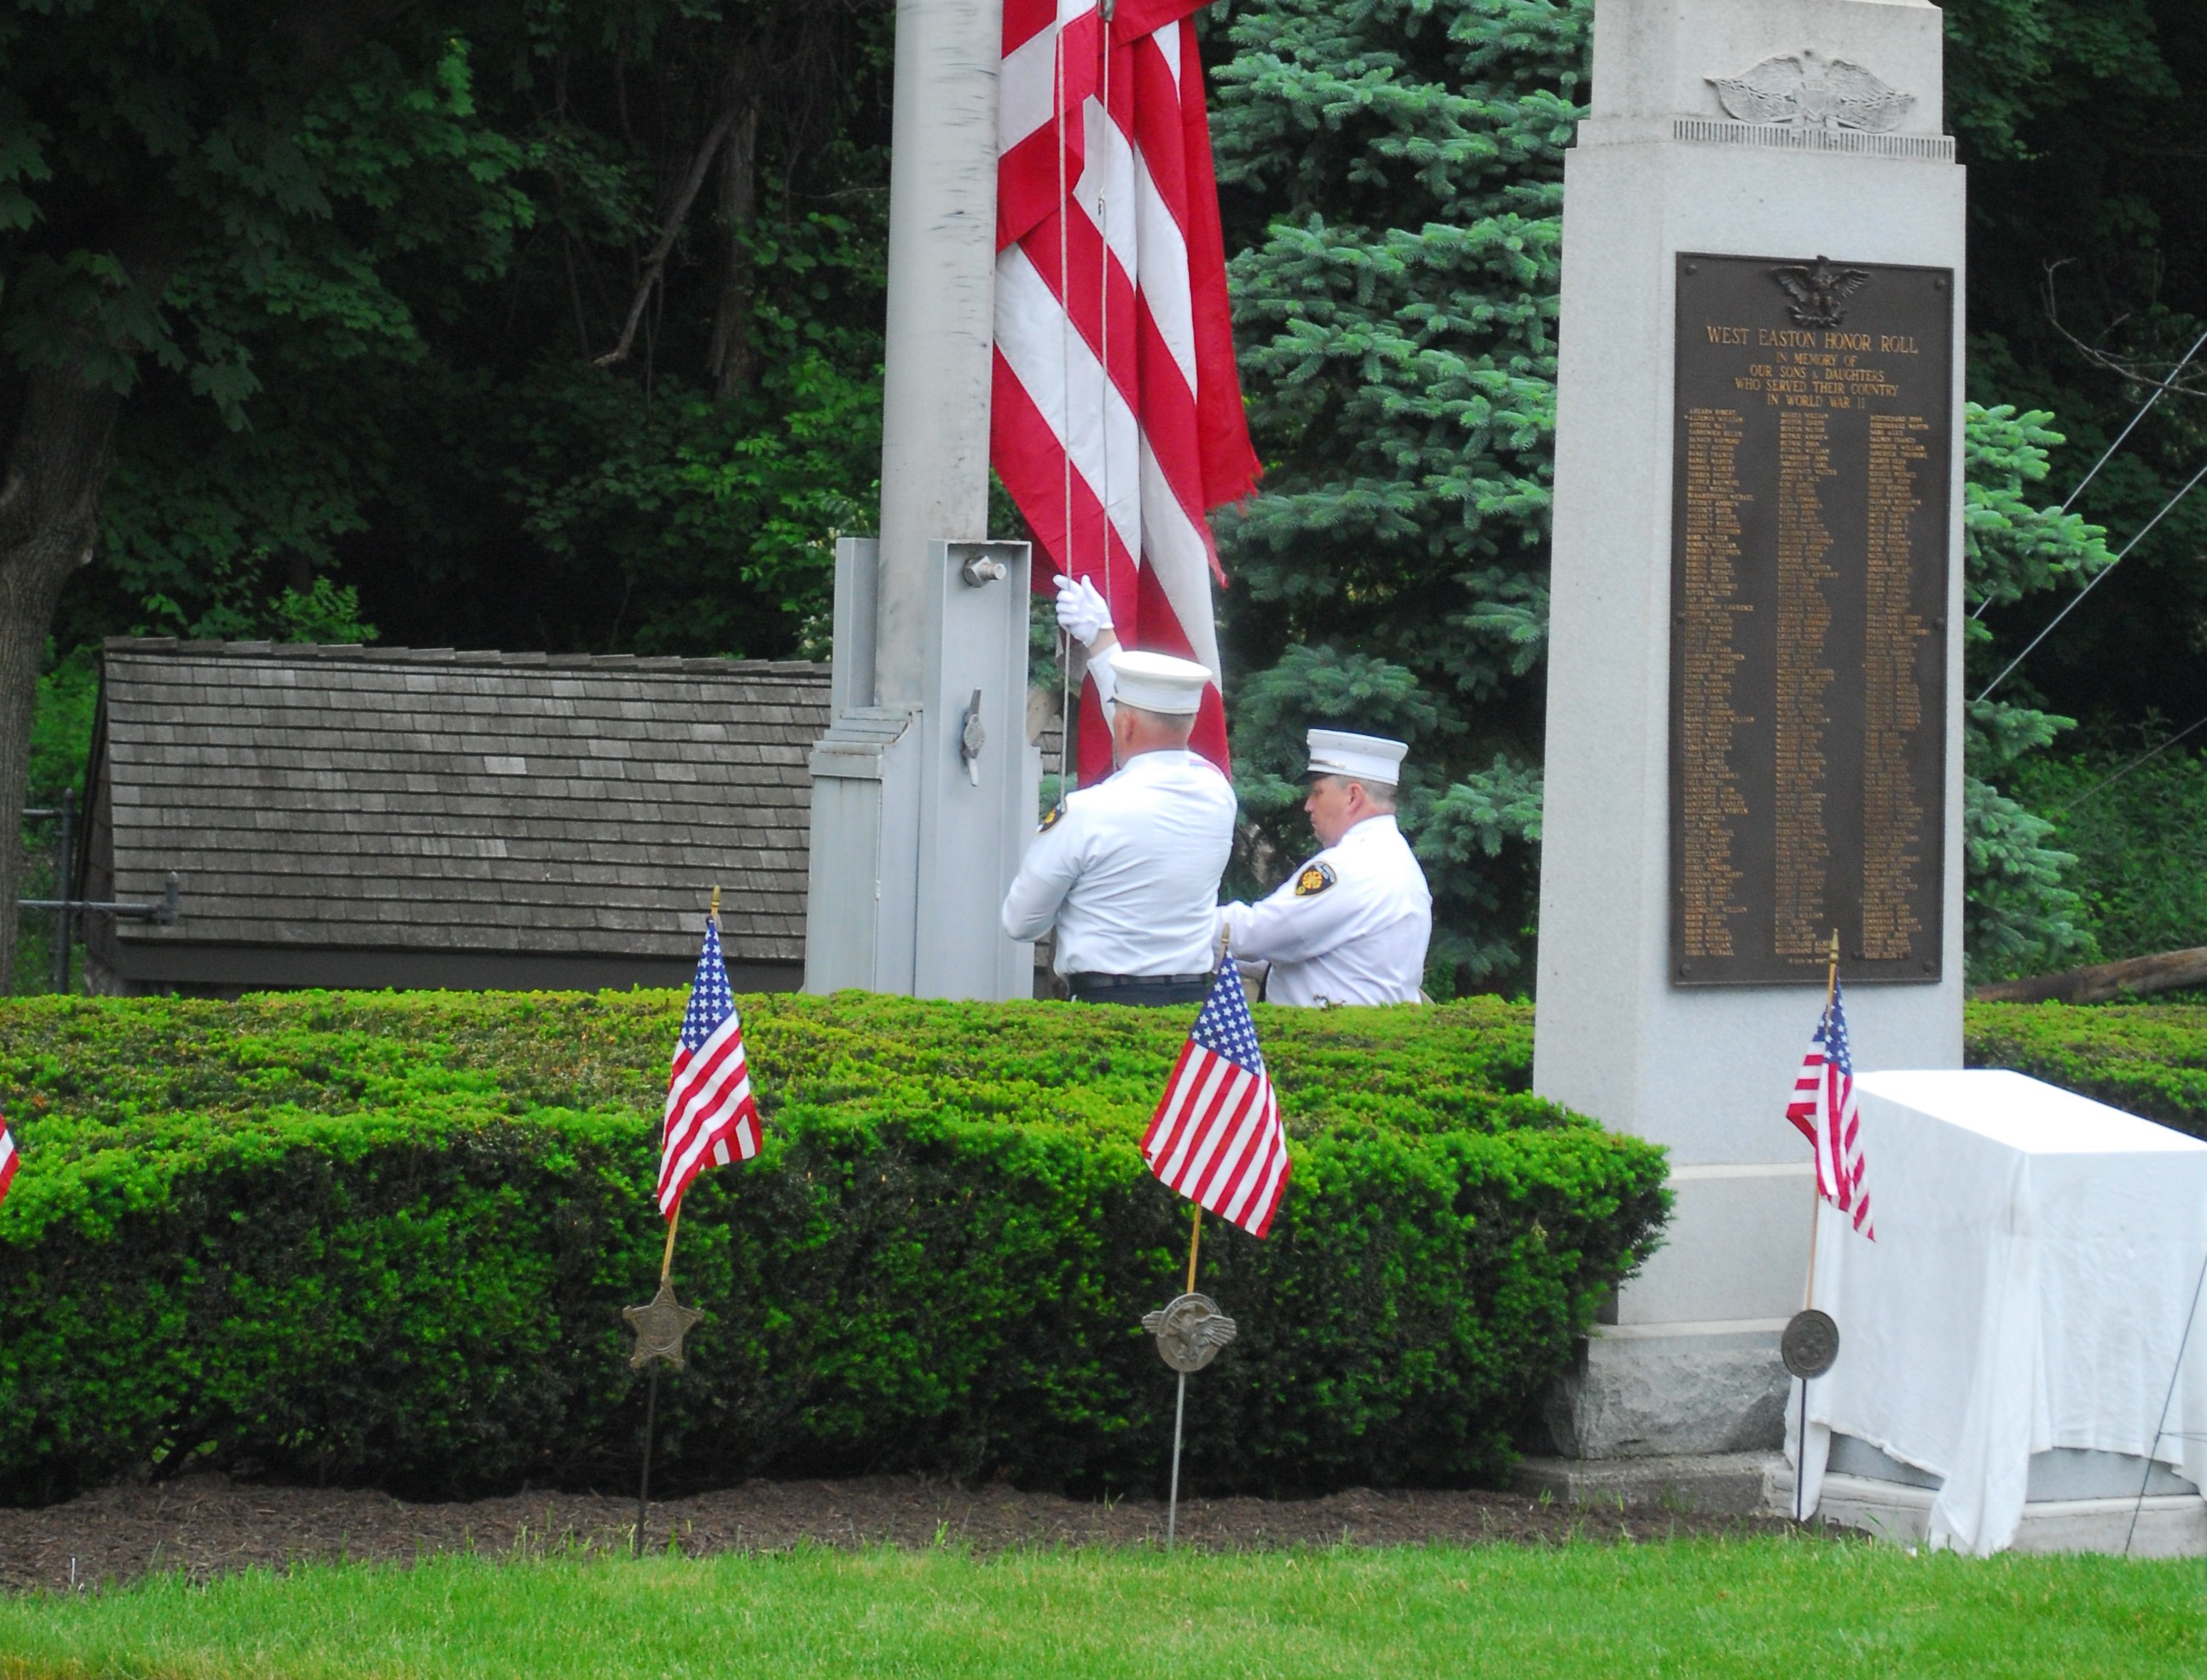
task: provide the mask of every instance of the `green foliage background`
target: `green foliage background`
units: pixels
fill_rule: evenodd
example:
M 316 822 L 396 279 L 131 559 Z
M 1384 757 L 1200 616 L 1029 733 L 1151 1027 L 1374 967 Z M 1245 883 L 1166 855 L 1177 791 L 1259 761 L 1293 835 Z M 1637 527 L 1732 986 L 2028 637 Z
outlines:
M 1522 982 L 1528 972 L 1539 832 L 1541 697 L 1564 152 L 1582 107 L 1589 7 L 1547 0 L 1465 0 L 1342 6 L 1327 0 L 1237 0 L 1213 12 L 1217 149 L 1245 390 L 1266 476 L 1251 503 L 1217 522 L 1234 586 L 1224 597 L 1238 790 L 1262 842 L 1247 870 L 1267 888 L 1313 845 L 1299 811 L 1302 730 L 1321 720 L 1398 734 L 1413 743 L 1403 822 L 1438 890 L 1429 985 L 1436 994 Z
M 2101 530 L 2076 514 L 2035 505 L 2049 471 L 2049 451 L 2062 442 L 2049 414 L 1965 404 L 1965 599 L 1972 610 L 1965 625 L 1965 948 L 1971 977 L 1978 979 L 2053 968 L 2096 952 L 2082 900 L 2066 882 L 2076 856 L 2056 847 L 2053 822 L 2007 792 L 2073 720 L 2019 703 L 2006 691 L 1986 691 L 2004 665 L 1983 615 L 2035 595 L 2081 589 L 2112 562 Z
M 2089 936 L 2094 955 L 2109 960 L 2207 945 L 2207 760 L 2180 745 L 2154 754 L 2173 732 L 2156 720 L 2126 739 L 2100 739 L 2064 756 L 2044 756 L 2024 764 L 2014 782 L 2019 799 L 2051 826 L 2050 842 L 2078 860 L 2070 873 L 2079 900 L 2076 919 Z
M 1977 1003 L 1969 1005 L 1965 1053 L 1970 1065 L 2013 1068 L 2207 1140 L 2207 1007 L 2186 1004 L 2127 1004 L 2087 1007 Z
M 37 999 L 0 1011 L 0 1084 L 25 1161 L 0 1221 L 0 1498 L 41 1503 L 120 1475 L 167 1475 L 194 1464 L 441 1495 L 537 1485 L 619 1488 L 632 1477 L 642 1400 L 619 1309 L 651 1293 L 663 1229 L 651 1205 L 659 1104 L 682 999 L 667 995 L 293 995 L 237 1003 Z M 684 1296 L 710 1312 L 661 1401 L 664 1486 L 721 1485 L 754 1474 L 913 1470 L 1093 1490 L 1157 1485 L 1174 1389 L 1138 1320 L 1181 1288 L 1187 1206 L 1147 1175 L 1137 1144 L 1186 1029 L 1163 1013 L 1067 1007 L 936 1005 L 850 995 L 753 1000 L 745 1024 L 769 1140 L 758 1162 L 703 1175 L 686 1202 L 675 1276 Z M 1192 1387 L 1188 1473 L 1196 1488 L 1275 1492 L 1352 1484 L 1453 1484 L 1498 1473 L 1516 1427 L 1614 1285 L 1652 1249 L 1666 1205 L 1663 1154 L 1524 1094 L 1531 1026 L 1526 1012 L 1486 1001 L 1432 1010 L 1257 1011 L 1295 1151 L 1290 1192 L 1265 1242 L 1208 1221 L 1201 1283 L 1238 1318 L 1241 1336 Z
M 360 591 L 354 616 L 400 644 L 778 656 L 813 649 L 826 609 L 834 531 L 870 529 L 877 469 L 891 9 L 883 0 L 530 0 L 508 8 L 404 8 L 292 110 L 280 75 L 289 36 L 270 48 L 271 75 L 238 92 L 221 68 L 257 37 L 253 8 L 170 7 L 141 20 L 111 0 L 81 0 L 45 20 L 15 19 L 26 99 L 0 105 L 0 188 L 15 185 L 19 209 L 0 208 L 10 343 L 47 326 L 26 283 L 54 265 L 6 248 L 10 224 L 33 244 L 65 228 L 84 147 L 56 112 L 103 134 L 102 191 L 141 170 L 198 224 L 161 296 L 129 304 L 157 326 L 121 333 L 112 376 L 130 392 L 102 511 L 100 564 L 63 602 L 63 648 L 117 630 L 246 637 L 326 631 L 297 608 L 326 578 Z M 732 102 L 751 115 L 744 202 L 724 200 L 712 124 Z M 164 170 L 170 154 L 197 146 L 230 170 Z M 726 324 L 744 353 L 735 373 L 715 364 L 715 334 Z M 613 360 L 638 290 L 648 298 L 629 350 Z M 674 242 L 655 285 L 649 257 L 671 224 Z M 681 191 L 702 152 L 706 186 L 685 207 Z
M 399 643 L 775 655 L 822 653 L 833 535 L 869 528 L 875 506 L 893 9 L 887 0 L 535 0 L 503 9 L 403 8 L 297 104 L 278 61 L 222 49 L 289 23 L 280 10 L 74 0 L 0 17 L 11 83 L 0 105 L 0 335 L 20 371 L 92 333 L 99 377 L 127 392 L 97 556 L 63 599 L 57 659 L 117 630 L 386 639 Z M 1350 720 L 1412 740 L 1405 823 L 1436 887 L 1435 995 L 1526 983 L 1536 872 L 1562 155 L 1587 95 L 1588 0 L 1223 0 L 1201 10 L 1244 382 L 1266 480 L 1218 529 L 1233 583 L 1222 601 L 1240 788 L 1253 827 L 1230 885 L 1269 887 L 1313 843 L 1295 805 L 1298 738 L 1310 721 Z M 2049 517 L 2207 320 L 2207 216 L 2181 147 L 2207 81 L 2207 13 L 2186 0 L 1955 0 L 1946 7 L 1947 119 L 1971 172 L 1968 388 L 1990 415 L 1971 437 L 1972 692 L 2100 562 L 2091 531 Z M 2022 788 L 2068 717 L 2096 746 L 2207 714 L 2207 496 L 2178 507 L 1970 726 L 1970 949 L 1981 976 L 2112 952 L 2090 908 L 2118 890 L 2078 876 Z M 2207 449 L 2196 380 L 2148 416 L 2077 509 L 2120 542 L 2145 523 Z M 743 202 L 724 195 L 725 152 L 685 209 L 680 189 L 731 99 L 755 120 Z M 111 216 L 151 202 L 176 256 L 154 296 L 123 274 Z M 608 362 L 641 284 L 645 303 L 629 354 Z

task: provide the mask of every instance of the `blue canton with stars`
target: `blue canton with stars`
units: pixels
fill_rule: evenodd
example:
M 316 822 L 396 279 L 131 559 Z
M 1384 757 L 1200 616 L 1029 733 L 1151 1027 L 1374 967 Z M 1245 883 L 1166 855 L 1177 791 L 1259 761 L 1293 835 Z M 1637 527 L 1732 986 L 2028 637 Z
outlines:
M 1851 1051 L 1843 1007 L 1842 988 L 1835 987 L 1831 1007 L 1825 1021 L 1820 1027 L 1817 1037 L 1824 1045 L 1827 1061 L 1843 1077 L 1851 1079 L 1852 1073 Z
M 1262 1075 L 1265 1068 L 1255 1029 L 1235 966 L 1230 960 L 1222 966 L 1219 977 L 1190 1034 L 1191 1042 L 1253 1074 Z
M 692 1052 L 699 1051 L 733 1012 L 733 994 L 721 954 L 717 924 L 709 920 L 704 942 L 679 1036 L 680 1045 Z

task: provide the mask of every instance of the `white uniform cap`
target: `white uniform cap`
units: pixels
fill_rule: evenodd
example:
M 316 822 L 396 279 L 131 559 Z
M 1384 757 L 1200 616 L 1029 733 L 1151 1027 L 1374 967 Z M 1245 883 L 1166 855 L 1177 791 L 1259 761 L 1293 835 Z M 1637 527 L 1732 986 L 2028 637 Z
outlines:
M 1309 758 L 1307 776 L 1335 775 L 1361 782 L 1395 786 L 1400 781 L 1400 766 L 1407 752 L 1407 743 L 1380 737 L 1313 728 L 1307 734 Z
M 1209 669 L 1198 662 L 1151 652 L 1120 650 L 1112 658 L 1115 703 L 1165 715 L 1190 717 L 1199 711 L 1205 687 L 1211 681 Z

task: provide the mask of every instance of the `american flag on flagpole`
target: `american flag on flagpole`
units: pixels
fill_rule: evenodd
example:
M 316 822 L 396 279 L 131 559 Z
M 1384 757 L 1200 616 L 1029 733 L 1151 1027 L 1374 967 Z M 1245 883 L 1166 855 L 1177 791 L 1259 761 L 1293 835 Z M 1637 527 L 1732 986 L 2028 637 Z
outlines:
M 661 1160 L 656 1199 L 663 1216 L 672 1218 L 690 1182 L 708 1165 L 726 1166 L 737 1157 L 750 1160 L 758 1153 L 761 1139 L 760 1119 L 750 1079 L 741 1029 L 722 955 L 717 918 L 709 918 L 705 939 L 673 1059 L 664 1113 Z
M 1219 573 L 1206 514 L 1247 494 L 1258 477 L 1235 364 L 1224 256 L 1193 14 L 1204 0 L 1004 0 L 991 460 L 1043 548 L 1036 565 L 1092 580 L 1107 601 L 1123 645 L 1194 659 L 1213 672 L 1192 744 L 1223 768 L 1228 760 L 1211 584 Z M 1092 693 L 1081 706 L 1080 767 L 1083 782 L 1109 773 L 1109 738 Z
M 18 1168 L 20 1157 L 4 1117 L 0 1117 L 0 1199 L 4 1199 L 11 1186 Z
M 1145 1157 L 1155 1175 L 1169 1187 L 1261 1239 L 1265 1235 L 1290 1176 L 1291 1165 L 1276 1095 L 1267 1075 L 1236 966 L 1225 962 L 1181 1053 L 1141 1144 Z
M 1851 1217 L 1854 1229 L 1875 1241 L 1859 1134 L 1859 1116 L 1841 988 L 1835 979 L 1828 1003 L 1799 1071 L 1785 1115 L 1812 1145 L 1819 1194 Z

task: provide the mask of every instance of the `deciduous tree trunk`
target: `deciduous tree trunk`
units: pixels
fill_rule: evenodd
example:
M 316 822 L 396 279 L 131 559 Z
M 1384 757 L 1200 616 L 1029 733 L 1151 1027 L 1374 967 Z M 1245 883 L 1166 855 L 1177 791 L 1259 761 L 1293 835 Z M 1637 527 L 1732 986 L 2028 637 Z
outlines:
M 756 168 L 758 110 L 752 103 L 733 126 L 722 146 L 715 219 L 721 251 L 721 283 L 715 310 L 707 367 L 719 399 L 727 401 L 748 392 L 755 375 L 755 353 L 751 333 L 752 275 L 745 242 L 756 217 Z
M 5 456 L 0 456 L 0 990 L 11 989 L 19 917 L 14 908 L 21 872 L 21 834 L 37 685 L 45 643 L 59 595 L 70 573 L 93 558 L 101 494 L 112 460 L 112 433 L 121 400 L 112 390 L 87 386 L 73 365 L 15 374 L 7 381 Z

